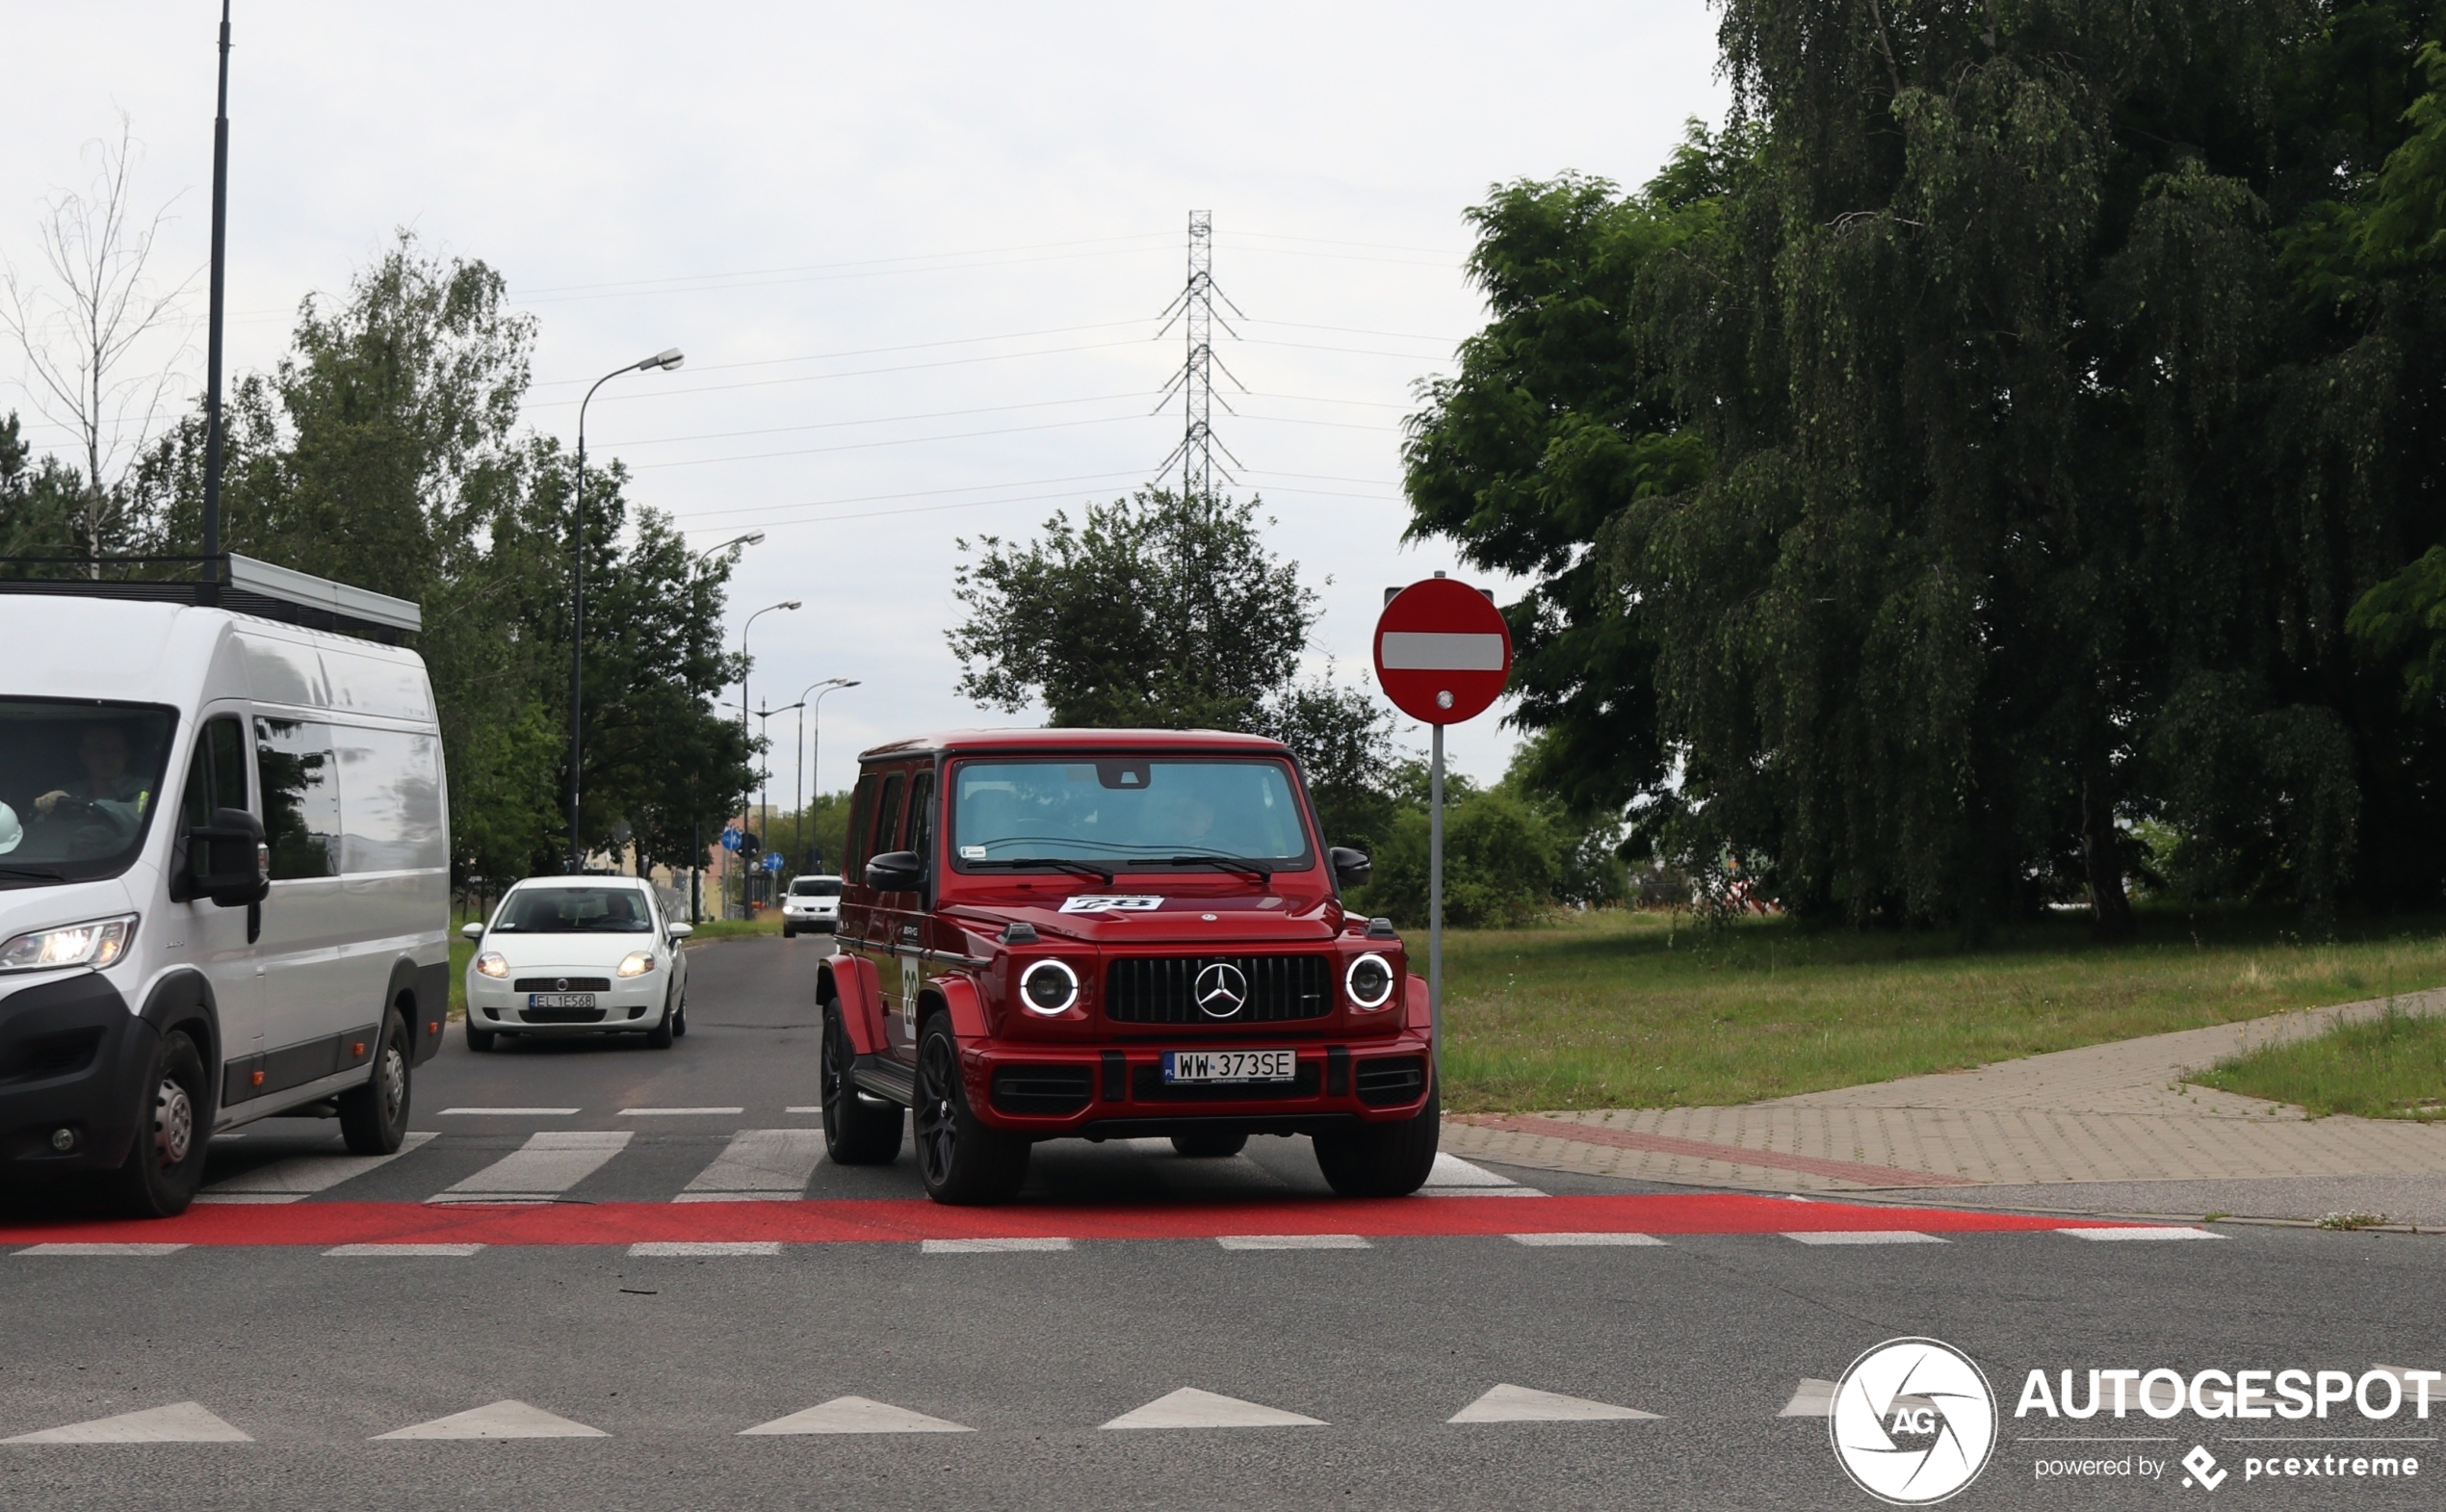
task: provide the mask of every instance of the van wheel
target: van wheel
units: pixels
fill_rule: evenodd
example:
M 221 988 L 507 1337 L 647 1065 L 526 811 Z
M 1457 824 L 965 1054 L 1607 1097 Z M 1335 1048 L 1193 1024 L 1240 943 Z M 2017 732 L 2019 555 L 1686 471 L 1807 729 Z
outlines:
M 878 1103 L 858 1093 L 852 1073 L 854 1055 L 838 1004 L 825 1003 L 820 1064 L 820 1090 L 827 1156 L 837 1165 L 886 1164 L 897 1159 L 902 1142 L 904 1112 L 896 1103 Z
M 481 1030 L 477 1028 L 471 1015 L 465 1026 L 465 1038 L 468 1049 L 472 1052 L 481 1054 L 492 1051 L 499 1036 L 498 1031 Z
M 402 1146 L 408 1124 L 411 1095 L 411 1065 L 405 1026 L 395 1011 L 385 1015 L 368 1083 L 345 1092 L 335 1099 L 346 1147 L 353 1154 L 367 1156 L 395 1154 Z
M 171 1217 L 187 1210 L 201 1181 L 213 1105 L 201 1057 L 189 1035 L 174 1030 L 159 1038 L 142 1082 L 133 1145 L 115 1178 L 117 1206 L 133 1217 Z
M 1416 1117 L 1397 1123 L 1365 1125 L 1353 1130 L 1313 1136 L 1318 1165 L 1334 1191 L 1345 1197 L 1391 1197 L 1411 1194 L 1423 1185 L 1432 1169 L 1440 1136 L 1440 1094 L 1433 1090 Z
M 1171 1143 L 1179 1156 L 1195 1159 L 1219 1159 L 1238 1155 L 1244 1148 L 1249 1136 L 1244 1133 L 1230 1133 L 1201 1132 L 1171 1136 Z
M 929 1020 L 920 1039 L 914 1124 L 921 1179 L 931 1199 L 955 1206 L 1002 1203 L 1016 1195 L 1026 1176 L 1030 1151 L 1029 1141 L 998 1132 L 977 1120 L 969 1105 L 960 1073 L 958 1052 L 948 1013 L 938 1012 Z

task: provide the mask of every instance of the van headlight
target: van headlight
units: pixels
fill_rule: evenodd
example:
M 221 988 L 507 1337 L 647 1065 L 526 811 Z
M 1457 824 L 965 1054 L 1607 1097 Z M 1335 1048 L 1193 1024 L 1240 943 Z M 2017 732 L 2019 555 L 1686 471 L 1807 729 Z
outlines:
M 479 974 L 494 978 L 505 978 L 508 976 L 509 966 L 505 956 L 499 952 L 487 951 L 480 954 L 474 961 L 474 968 Z
M 123 955 L 138 922 L 135 914 L 22 933 L 0 945 L 0 971 L 23 971 L 87 966 L 97 970 L 109 967 Z
M 1054 959 L 1041 959 L 1028 966 L 1022 975 L 1020 982 L 1022 1002 L 1028 1010 L 1042 1016 L 1056 1016 L 1068 1010 L 1078 1000 L 1080 989 L 1077 974 L 1064 962 Z
M 1363 1010 L 1374 1010 L 1382 1007 L 1391 1000 L 1396 977 L 1390 963 L 1380 954 L 1368 952 L 1354 959 L 1345 972 L 1345 990 L 1354 1006 Z
M 657 961 L 653 952 L 646 951 L 631 952 L 620 961 L 615 971 L 616 976 L 623 978 L 632 978 L 649 974 L 656 969 Z

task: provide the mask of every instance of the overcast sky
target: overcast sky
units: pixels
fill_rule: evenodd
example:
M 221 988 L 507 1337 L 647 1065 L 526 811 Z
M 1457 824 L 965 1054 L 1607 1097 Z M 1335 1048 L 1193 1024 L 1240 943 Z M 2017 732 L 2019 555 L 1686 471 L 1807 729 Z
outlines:
M 1720 119 L 1725 100 L 1704 3 L 966 6 L 236 3 L 227 352 L 233 372 L 276 360 L 301 297 L 337 290 L 403 225 L 434 250 L 488 260 L 541 324 L 529 422 L 569 437 L 584 385 L 609 368 L 677 345 L 685 370 L 615 378 L 587 414 L 587 450 L 635 468 L 634 499 L 675 515 L 702 547 L 762 528 L 736 582 L 732 622 L 785 597 L 805 605 L 756 622 L 752 701 L 786 705 L 817 678 L 863 679 L 824 702 L 820 785 L 844 786 L 859 747 L 930 728 L 1013 721 L 962 700 L 947 644 L 957 537 L 1028 535 L 1052 511 L 1143 484 L 1181 435 L 1180 410 L 1149 413 L 1184 351 L 1156 320 L 1183 284 L 1187 212 L 1212 212 L 1216 281 L 1242 313 L 1216 352 L 1248 391 L 1214 418 L 1244 492 L 1263 495 L 1271 542 L 1322 596 L 1315 666 L 1364 680 L 1381 589 L 1457 565 L 1442 543 L 1404 546 L 1397 446 L 1416 382 L 1441 373 L 1482 311 L 1458 269 L 1470 243 L 1461 214 L 1496 181 L 1575 169 L 1632 185 L 1650 176 L 1690 116 Z M 195 274 L 186 366 L 200 381 L 217 8 L 202 0 L 20 0 L 10 9 L 11 82 L 0 102 L 0 259 L 39 280 L 35 230 L 44 198 L 86 182 L 91 145 L 127 116 L 145 150 L 138 201 L 174 204 L 158 265 L 171 281 Z M 1458 769 L 1497 777 L 1517 739 L 1491 715 L 1451 734 Z M 792 800 L 793 716 L 771 719 L 775 802 Z M 13 352 L 0 353 L 0 408 L 28 408 Z

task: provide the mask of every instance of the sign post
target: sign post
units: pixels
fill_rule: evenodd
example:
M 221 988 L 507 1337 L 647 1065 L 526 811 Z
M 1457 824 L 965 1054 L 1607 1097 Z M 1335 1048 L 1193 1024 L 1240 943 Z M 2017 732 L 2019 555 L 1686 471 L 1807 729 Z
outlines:
M 1428 978 L 1432 1028 L 1440 1091 L 1444 775 L 1444 726 L 1475 717 L 1497 701 L 1507 681 L 1513 653 L 1507 626 L 1487 593 L 1439 574 L 1388 594 L 1374 636 L 1374 661 L 1380 686 L 1398 708 L 1431 728 Z

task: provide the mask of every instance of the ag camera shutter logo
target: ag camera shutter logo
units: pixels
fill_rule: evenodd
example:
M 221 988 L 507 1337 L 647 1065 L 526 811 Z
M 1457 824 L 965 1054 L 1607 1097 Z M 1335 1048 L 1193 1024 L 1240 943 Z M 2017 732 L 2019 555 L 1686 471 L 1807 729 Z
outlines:
M 1903 1338 L 1876 1345 L 1855 1361 L 1836 1383 L 1829 1427 L 1836 1459 L 1857 1485 L 1878 1499 L 1896 1505 L 1925 1505 L 1942 1501 L 1968 1486 L 1983 1472 L 1996 1441 L 1998 1421 L 1994 1396 L 1981 1369 L 1963 1352 L 1931 1338 Z

